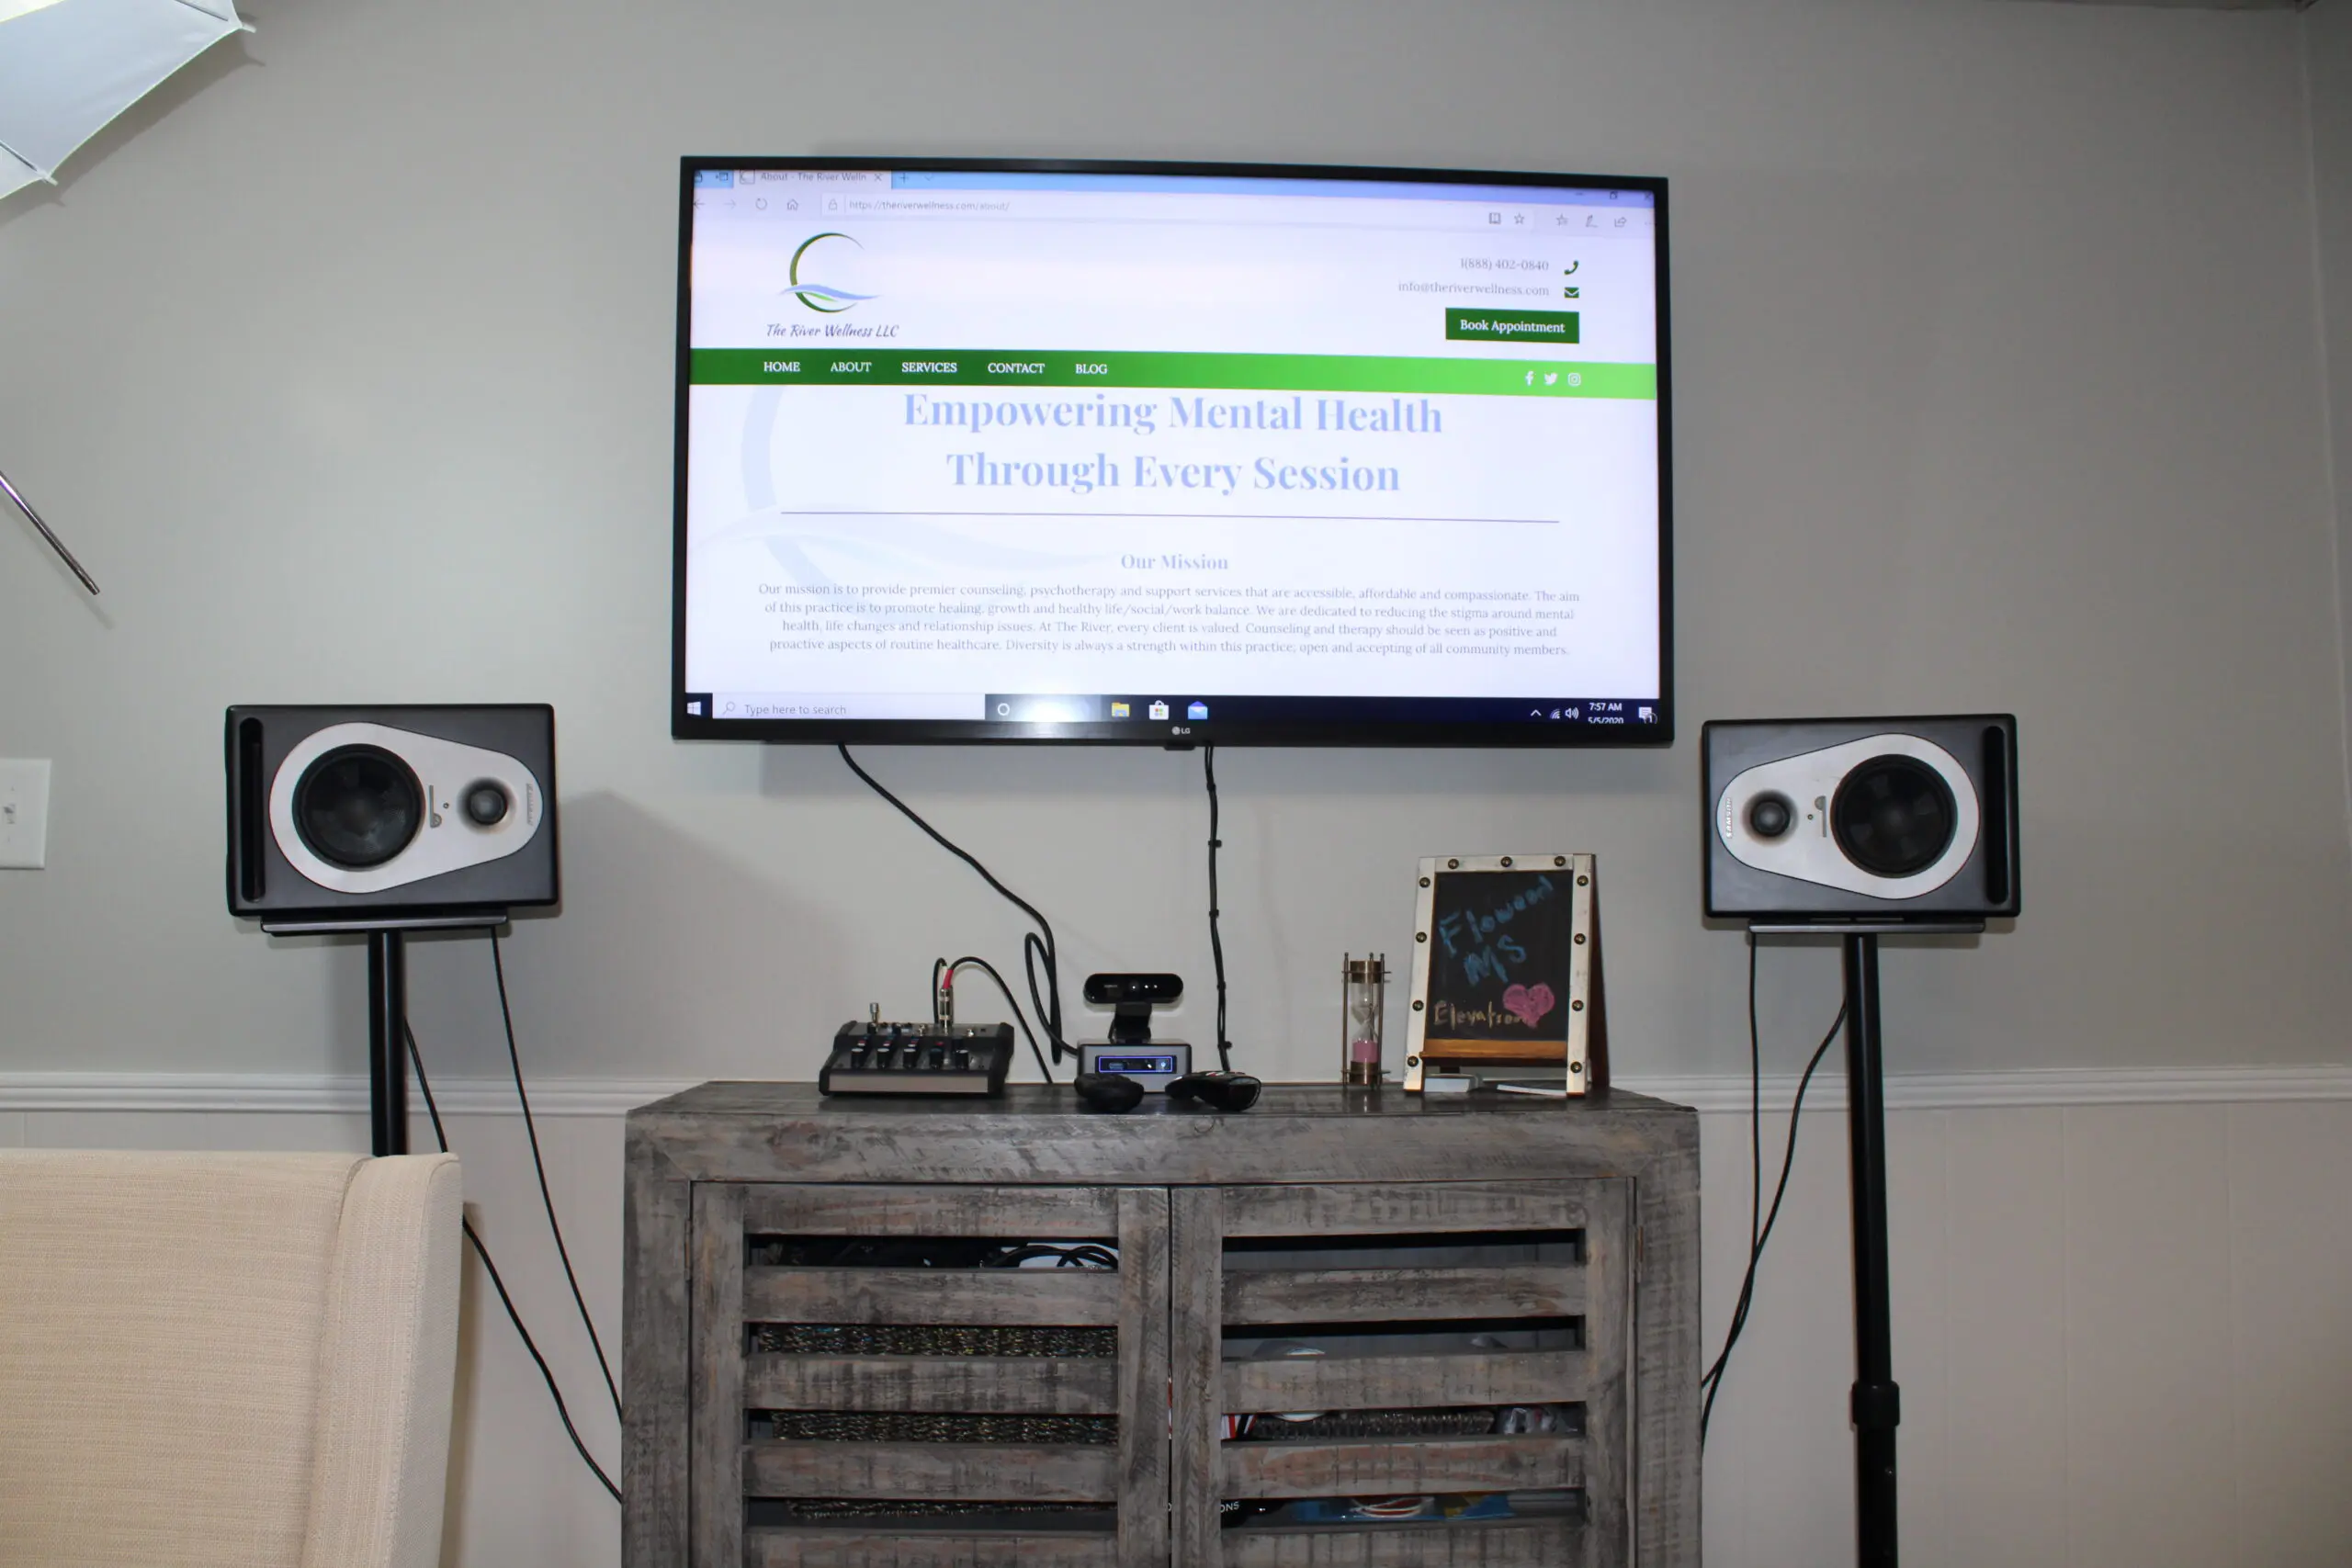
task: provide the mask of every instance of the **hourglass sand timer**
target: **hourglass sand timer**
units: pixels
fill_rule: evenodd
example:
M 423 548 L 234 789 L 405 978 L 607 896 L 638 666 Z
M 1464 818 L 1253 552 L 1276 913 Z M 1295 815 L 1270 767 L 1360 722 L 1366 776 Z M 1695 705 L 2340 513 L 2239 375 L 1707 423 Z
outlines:
M 1361 959 L 1343 954 L 1342 1058 L 1342 1083 L 1352 1086 L 1377 1085 L 1384 1080 L 1383 1056 L 1386 970 L 1385 955 L 1375 954 Z

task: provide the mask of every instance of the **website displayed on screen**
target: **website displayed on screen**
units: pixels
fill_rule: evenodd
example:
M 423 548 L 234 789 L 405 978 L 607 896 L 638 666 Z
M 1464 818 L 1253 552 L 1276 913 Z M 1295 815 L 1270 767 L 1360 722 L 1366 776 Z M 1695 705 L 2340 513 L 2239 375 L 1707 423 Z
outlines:
M 682 453 L 681 699 L 687 718 L 759 726 L 866 724 L 1134 727 L 1138 739 L 1296 723 L 1634 727 L 1658 723 L 1663 687 L 1658 262 L 1649 189 L 1156 175 L 697 167 L 691 173 Z

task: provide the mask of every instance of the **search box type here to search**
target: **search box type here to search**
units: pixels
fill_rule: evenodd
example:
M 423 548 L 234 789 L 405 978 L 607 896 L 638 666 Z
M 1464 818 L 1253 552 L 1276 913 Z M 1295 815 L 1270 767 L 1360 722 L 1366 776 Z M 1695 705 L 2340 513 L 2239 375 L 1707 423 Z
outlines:
M 833 694 L 721 692 L 713 694 L 710 712 L 717 720 L 776 720 L 810 719 L 832 721 L 863 719 L 978 721 L 985 716 L 986 695 L 975 693 L 936 694 L 863 693 Z

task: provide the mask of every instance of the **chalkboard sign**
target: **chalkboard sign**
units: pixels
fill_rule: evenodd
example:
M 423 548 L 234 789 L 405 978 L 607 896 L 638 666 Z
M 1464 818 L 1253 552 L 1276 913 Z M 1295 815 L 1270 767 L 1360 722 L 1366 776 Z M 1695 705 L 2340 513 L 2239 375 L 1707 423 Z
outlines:
M 1599 1001 L 1599 934 L 1593 855 L 1562 854 L 1430 858 L 1420 862 L 1406 1087 L 1409 1091 L 1437 1087 L 1425 1081 L 1433 1075 L 1458 1088 L 1464 1074 L 1497 1076 L 1496 1070 L 1525 1066 L 1562 1068 L 1571 1094 L 1606 1086 Z

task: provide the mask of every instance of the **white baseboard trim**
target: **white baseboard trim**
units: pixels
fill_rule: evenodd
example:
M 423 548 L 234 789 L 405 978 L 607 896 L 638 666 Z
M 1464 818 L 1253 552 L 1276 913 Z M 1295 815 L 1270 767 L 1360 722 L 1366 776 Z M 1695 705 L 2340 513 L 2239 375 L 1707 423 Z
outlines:
M 1885 1099 L 1891 1111 L 1940 1111 L 2050 1106 L 2148 1105 L 2352 1100 L 2352 1064 L 2300 1066 L 2044 1069 L 1890 1077 Z M 217 1074 L 0 1072 L 0 1111 L 288 1112 L 365 1115 L 368 1088 L 365 1077 L 293 1074 Z M 694 1086 L 694 1079 L 549 1077 L 530 1084 L 533 1111 L 548 1116 L 611 1116 Z M 1740 1075 L 1624 1077 L 1622 1087 L 1713 1112 L 1745 1112 L 1749 1103 L 1749 1081 Z M 442 1079 L 435 1091 L 444 1114 L 470 1116 L 519 1114 L 511 1080 L 492 1077 Z M 1841 1065 L 1826 1060 L 1806 1095 L 1809 1107 L 1830 1109 L 1845 1105 Z M 1767 1075 L 1760 1092 L 1767 1111 L 1788 1107 L 1798 1085 L 1794 1075 Z M 424 1102 L 411 1086 L 411 1108 L 421 1117 Z
M 2039 1107 L 2234 1103 L 2352 1100 L 2352 1066 L 2316 1065 L 2301 1066 L 2080 1069 L 2024 1069 L 1940 1075 L 1894 1075 L 1885 1080 L 1888 1110 L 1910 1111 Z M 1710 1075 L 1679 1077 L 1635 1077 L 1621 1080 L 1623 1087 L 1712 1112 L 1746 1112 L 1750 1103 L 1750 1084 L 1743 1076 Z M 1842 1109 L 1847 1101 L 1842 1062 L 1825 1061 L 1805 1096 L 1808 1107 Z M 1773 1074 L 1764 1077 L 1760 1094 L 1766 1111 L 1788 1109 L 1798 1088 L 1798 1076 Z

